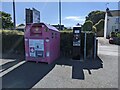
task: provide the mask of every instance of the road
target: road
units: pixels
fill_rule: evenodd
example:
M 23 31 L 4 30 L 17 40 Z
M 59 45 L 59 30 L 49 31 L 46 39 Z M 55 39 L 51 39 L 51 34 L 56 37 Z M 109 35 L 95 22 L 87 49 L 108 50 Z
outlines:
M 118 88 L 118 47 L 120 46 L 114 45 L 110 45 L 107 40 L 103 39 L 104 38 L 99 38 L 98 56 L 100 56 L 95 60 L 78 61 L 72 60 L 73 59 L 63 57 L 59 59 L 53 63 L 49 65 L 44 63 L 27 62 L 23 61 L 19 62 L 5 70 L 6 71 L 1 72 L 2 82 L 3 83 L 2 86 L 4 88 L 29 88 L 27 89 L 34 88 Z

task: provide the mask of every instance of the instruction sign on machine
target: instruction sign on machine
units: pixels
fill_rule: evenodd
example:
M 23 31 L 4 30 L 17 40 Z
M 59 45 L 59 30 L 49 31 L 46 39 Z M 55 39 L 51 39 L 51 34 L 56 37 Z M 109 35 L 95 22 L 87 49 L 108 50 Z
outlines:
M 29 42 L 29 52 L 31 57 L 44 57 L 44 40 L 42 40 L 30 39 Z
M 74 30 L 74 34 L 73 41 L 73 46 L 80 46 L 80 30 Z

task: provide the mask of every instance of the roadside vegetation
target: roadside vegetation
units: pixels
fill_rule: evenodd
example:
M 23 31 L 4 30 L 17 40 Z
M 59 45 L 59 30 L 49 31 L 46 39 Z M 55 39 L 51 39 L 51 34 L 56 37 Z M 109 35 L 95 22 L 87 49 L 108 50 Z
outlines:
M 11 51 L 15 52 L 24 53 L 24 32 L 15 30 L 11 30 L 13 29 L 13 23 L 11 19 L 11 15 L 7 13 L 3 12 L 0 12 L 1 15 L 2 13 L 2 27 L 1 26 L 0 29 L 3 28 L 0 31 L 0 34 L 2 34 L 2 44 L 3 48 L 2 48 L 3 50 L 1 51 L 6 52 Z M 82 26 L 82 31 L 92 32 L 88 34 L 87 41 L 87 51 L 88 49 L 87 53 L 89 53 L 92 48 L 94 32 L 98 32 L 102 30 L 103 32 L 103 26 L 104 28 L 103 22 L 104 24 L 104 18 L 105 12 L 99 11 L 94 11 L 90 12 L 86 18 L 85 22 Z M 62 53 L 66 56 L 71 56 L 72 48 L 72 43 L 73 33 L 72 29 L 66 29 L 61 31 L 60 30 L 61 36 L 61 45 L 60 43 L 61 53 Z M 84 34 L 82 34 L 81 37 L 81 47 L 83 50 L 84 38 Z
M 109 43 L 111 44 L 115 44 L 120 45 L 120 32 L 111 32 L 109 36 L 110 36 L 109 39 Z
M 74 31 L 71 29 L 64 29 L 66 30 L 61 30 L 60 33 L 64 33 L 64 32 L 68 33 L 72 33 Z
M 0 11 L 0 17 L 1 15 L 0 22 L 2 22 L 1 26 L 0 24 L 0 30 L 1 28 L 4 29 L 13 29 L 13 24 L 11 15 L 8 13 L 7 13 Z
M 0 30 L 0 34 L 5 35 L 24 35 L 24 32 L 15 30 Z

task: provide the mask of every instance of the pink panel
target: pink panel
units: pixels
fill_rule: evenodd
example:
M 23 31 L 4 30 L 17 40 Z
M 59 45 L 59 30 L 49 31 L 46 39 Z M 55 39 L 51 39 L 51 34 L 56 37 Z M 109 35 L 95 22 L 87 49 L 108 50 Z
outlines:
M 41 24 L 32 24 L 26 25 L 25 36 L 25 48 L 26 60 L 29 61 L 44 62 L 51 63 L 59 57 L 60 53 L 60 33 L 58 31 L 49 29 L 44 23 L 39 23 Z M 44 50 L 40 49 L 41 47 L 40 45 L 42 44 L 37 45 L 39 46 L 39 51 L 38 51 L 35 49 L 34 49 L 32 54 L 29 49 L 30 49 L 31 46 L 29 45 L 32 45 L 36 47 L 35 45 L 38 44 L 34 41 L 40 40 L 39 41 L 41 40 L 44 41 Z M 52 39 L 52 33 L 54 34 Z M 32 39 L 33 43 L 30 42 Z M 42 56 L 43 57 L 38 57 L 38 56 Z M 35 50 L 37 51 L 34 51 Z M 41 50 L 43 51 L 40 51 Z

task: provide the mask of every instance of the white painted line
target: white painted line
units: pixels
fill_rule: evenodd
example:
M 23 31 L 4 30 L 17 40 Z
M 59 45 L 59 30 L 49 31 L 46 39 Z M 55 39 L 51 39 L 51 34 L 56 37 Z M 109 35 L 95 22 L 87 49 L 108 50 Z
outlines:
M 0 77 L 1 77 L 13 70 L 19 66 L 25 63 L 27 61 L 23 61 L 19 63 L 8 69 L 0 73 Z
M 12 59 L 0 59 L 1 63 L 0 61 L 0 66 L 10 62 L 16 61 Z

